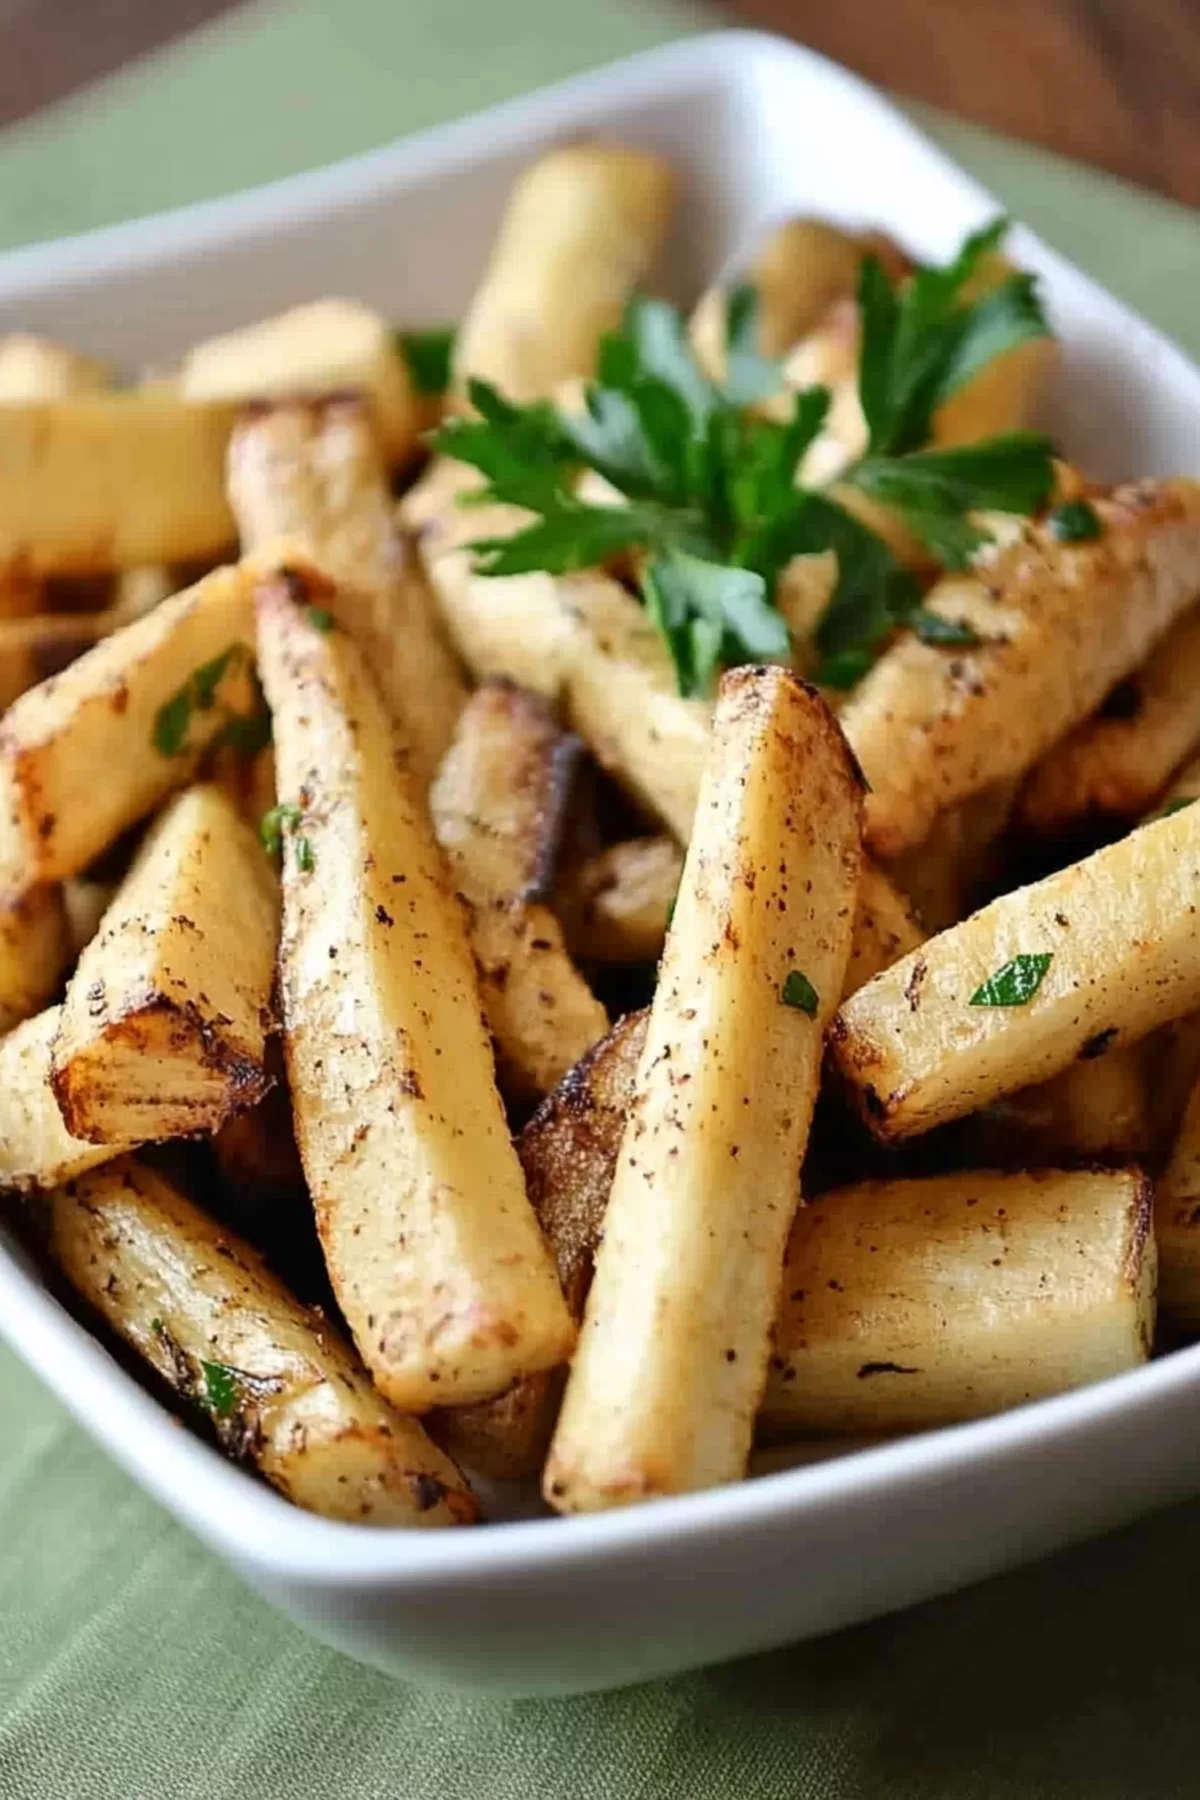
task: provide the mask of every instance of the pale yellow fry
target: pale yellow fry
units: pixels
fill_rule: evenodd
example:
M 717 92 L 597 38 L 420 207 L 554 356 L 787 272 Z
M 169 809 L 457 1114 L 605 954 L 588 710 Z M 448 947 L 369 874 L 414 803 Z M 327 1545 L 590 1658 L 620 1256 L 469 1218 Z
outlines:
M 766 1370 L 784 1243 L 798 1195 L 799 1171 L 819 1080 L 823 1035 L 848 964 L 859 859 L 859 785 L 836 724 L 813 691 L 779 668 L 735 671 L 722 680 L 710 763 L 653 1006 L 578 1347 L 544 1479 L 544 1493 L 560 1511 L 592 1510 L 711 1485 L 743 1474 Z
M 760 1424 L 768 1433 L 924 1430 L 1000 1411 L 1117 1374 L 1147 1361 L 1153 1336 L 1156 1265 L 1150 1184 L 1138 1170 L 1076 1172 L 961 1173 L 920 1180 L 873 1181 L 831 1192 L 797 1214 L 784 1266 L 783 1297 Z

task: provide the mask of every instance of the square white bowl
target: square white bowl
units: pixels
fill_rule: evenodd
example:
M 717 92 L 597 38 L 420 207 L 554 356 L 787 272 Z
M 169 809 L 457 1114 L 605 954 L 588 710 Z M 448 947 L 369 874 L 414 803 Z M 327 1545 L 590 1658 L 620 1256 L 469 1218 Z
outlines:
M 15 1239 L 0 1233 L 0 1332 L 91 1433 L 155 1497 L 263 1595 L 348 1654 L 423 1683 L 531 1695 L 618 1685 L 816 1635 L 949 1589 L 1200 1490 L 1200 1346 L 1093 1387 L 1011 1412 L 718 1490 L 605 1516 L 506 1523 L 471 1532 L 403 1533 L 336 1524 L 298 1512 L 177 1425 L 52 1297 Z M 31 326 L 132 365 L 168 358 L 199 337 L 330 290 L 362 297 L 407 324 L 455 317 L 472 291 L 513 174 L 545 145 L 582 132 L 622 137 L 669 154 L 684 176 L 685 195 L 665 266 L 678 298 L 689 298 L 772 218 L 803 209 L 889 229 L 920 254 L 943 259 L 997 204 L 871 89 L 821 58 L 766 36 L 735 32 L 691 39 L 325 170 L 246 194 L 0 257 L 0 329 Z M 1073 458 L 1101 477 L 1200 470 L 1200 372 L 1178 349 L 1024 230 L 1016 253 L 1038 272 L 1067 354 L 1048 422 Z

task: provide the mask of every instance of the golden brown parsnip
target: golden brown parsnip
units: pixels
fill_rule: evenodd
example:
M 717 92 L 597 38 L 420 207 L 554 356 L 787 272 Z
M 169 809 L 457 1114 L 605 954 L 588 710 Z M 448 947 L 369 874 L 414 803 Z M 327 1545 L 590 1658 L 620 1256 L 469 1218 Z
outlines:
M 280 1055 L 280 1069 L 276 1071 L 269 1056 L 268 1066 L 282 1084 L 272 1087 L 255 1108 L 231 1117 L 210 1140 L 213 1156 L 222 1184 L 239 1205 L 271 1215 L 281 1207 L 307 1200 L 307 1191 L 293 1129 L 290 1101 Z
M 322 1315 L 303 1309 L 248 1245 L 193 1205 L 158 1173 L 128 1158 L 58 1188 L 49 1198 L 51 1252 L 80 1296 L 141 1356 L 170 1389 L 206 1416 L 225 1454 L 250 1463 L 294 1504 L 327 1517 L 381 1526 L 432 1527 L 471 1523 L 478 1511 L 464 1477 L 415 1422 L 396 1414 L 377 1393 L 353 1353 Z
M 940 617 L 969 624 L 983 641 L 975 648 L 937 648 L 905 632 L 877 661 L 841 713 L 842 725 L 871 785 L 866 814 L 868 844 L 881 856 L 892 858 L 922 841 L 940 812 L 989 786 L 1020 774 L 1080 720 L 1095 710 L 1107 692 L 1143 661 L 1154 643 L 1191 602 L 1200 584 L 1200 483 L 1185 481 L 1140 483 L 1093 502 L 1104 526 L 1100 538 L 1082 543 L 1059 543 L 1048 525 L 1032 529 L 968 574 L 946 576 L 925 601 Z
M 55 341 L 24 332 L 15 332 L 0 336 L 0 404 L 8 405 L 58 399 L 82 392 L 104 389 L 110 385 L 110 371 L 104 364 Z
M 0 618 L 0 714 L 31 687 L 61 672 L 98 641 L 114 623 L 106 614 L 39 614 L 26 617 Z
M 647 276 L 664 238 L 676 182 L 666 160 L 631 147 L 583 140 L 547 152 L 522 175 L 511 193 L 484 279 L 457 333 L 454 361 L 456 384 L 462 390 L 471 376 L 488 380 L 516 401 L 550 395 L 563 380 L 592 373 L 601 335 L 617 325 L 630 294 Z
M 127 624 L 146 615 L 178 590 L 178 583 L 174 580 L 171 569 L 162 563 L 121 570 L 114 578 L 112 599 L 106 617 L 113 627 Z
M 565 704 L 569 723 L 584 739 L 602 766 L 685 843 L 690 835 L 701 779 L 708 759 L 712 712 L 711 702 L 681 697 L 670 653 L 642 605 L 617 582 L 599 574 L 581 574 L 558 581 L 558 597 L 572 625 L 563 655 Z
M 1200 1006 L 1200 937 L 1196 930 L 1196 891 L 1200 876 L 1200 810 L 1189 808 L 1134 831 L 1118 842 L 1035 884 L 1004 895 L 877 976 L 842 1006 L 832 1031 L 833 1057 L 872 1130 L 885 1141 L 916 1135 L 1058 1073 L 1080 1055 L 1086 1058 L 1132 1042 Z M 1017 959 L 1050 958 L 1034 992 L 1020 1003 L 983 1004 L 972 996 Z
M 67 966 L 72 947 L 60 888 L 56 886 L 36 887 L 16 900 L 0 901 L 0 1036 L 42 1009 L 53 998 Z
M 842 990 L 843 999 L 924 942 L 926 935 L 909 902 L 885 872 L 868 857 L 864 856 L 861 863 L 850 955 Z
M 647 1011 L 623 1017 L 546 1098 L 516 1139 L 530 1200 L 553 1253 L 565 1300 L 576 1321 L 582 1316 L 648 1022 Z M 481 1474 L 498 1479 L 528 1479 L 541 1473 L 566 1379 L 565 1366 L 524 1379 L 496 1400 L 439 1413 L 433 1424 L 437 1436 L 458 1459 Z
M 1110 1162 L 1144 1158 L 1151 1148 L 1153 1136 L 1145 1043 L 1114 1046 L 1098 1056 L 1077 1060 L 1048 1081 L 1020 1090 L 978 1114 L 965 1125 L 971 1161 L 988 1166 L 1047 1166 L 1084 1161 Z
M 54 1053 L 52 1082 L 65 1123 L 74 1136 L 96 1142 L 156 1141 L 217 1130 L 230 1115 L 255 1105 L 269 1086 L 264 1060 L 278 932 L 278 889 L 256 836 L 218 787 L 204 783 L 176 797 L 152 827 L 69 983 Z
M 443 638 L 435 604 L 418 561 L 403 546 L 396 531 L 386 472 L 364 402 L 344 395 L 327 401 L 285 403 L 253 410 L 238 422 L 229 451 L 229 493 L 245 549 L 258 549 L 281 537 L 294 541 L 333 578 L 337 622 L 357 640 L 407 744 L 417 778 L 427 785 L 448 747 L 467 694 L 452 653 Z
M 32 575 L 87 575 L 147 563 L 214 559 L 232 544 L 236 533 L 224 493 L 224 456 L 232 417 L 224 407 L 186 404 L 176 395 L 157 390 L 120 390 L 0 407 L 0 564 L 19 566 Z
M 820 325 L 834 302 L 854 295 L 867 244 L 863 235 L 849 234 L 826 220 L 808 217 L 790 217 L 772 229 L 754 255 L 743 277 L 757 295 L 756 337 L 761 354 L 779 358 Z M 723 380 L 726 371 L 728 291 L 716 286 L 706 291 L 694 310 L 689 327 L 693 348 L 705 372 L 714 380 Z
M 785 1238 L 799 1193 L 799 1171 L 819 1079 L 823 1037 L 848 965 L 860 857 L 858 776 L 837 726 L 820 697 L 787 670 L 743 668 L 723 677 L 717 702 L 713 747 L 639 1068 L 580 1338 L 544 1477 L 544 1493 L 559 1511 L 593 1510 L 736 1479 L 744 1470 L 763 1387 Z
M 1164 636 L 1141 668 L 1110 692 L 1096 714 L 1069 733 L 1032 770 L 1019 797 L 1018 820 L 1027 830 L 1052 838 L 1100 817 L 1131 819 L 1151 806 L 1183 759 L 1200 743 L 1200 607 L 1191 607 Z
M 273 713 L 277 777 L 282 803 L 297 809 L 283 847 L 284 926 L 280 965 L 286 1052 L 298 1141 L 334 1291 L 380 1391 L 405 1411 L 490 1397 L 520 1377 L 557 1364 L 568 1354 L 575 1333 L 526 1192 L 501 1105 L 462 914 L 449 886 L 421 801 L 394 762 L 392 726 L 360 652 L 345 632 L 315 627 L 309 609 L 327 604 L 328 582 L 294 566 L 260 585 L 257 600 L 261 675 Z
M 965 385 L 940 404 L 933 416 L 931 442 L 938 447 L 963 444 L 1029 427 L 1036 423 L 1052 377 L 1061 359 L 1061 346 L 1053 336 L 1028 339 L 987 362 Z M 984 256 L 963 293 L 963 301 L 973 301 L 992 291 L 1012 276 L 1017 266 L 999 251 Z
M 429 795 L 433 826 L 455 888 L 465 904 L 469 939 L 476 962 L 484 1013 L 495 1044 L 500 1088 L 511 1100 L 525 1101 L 545 1095 L 608 1029 L 607 1014 L 569 958 L 558 919 L 546 904 L 581 745 L 563 733 L 546 701 L 501 679 L 484 682 L 468 703 Z
M 1155 1229 L 1159 1253 L 1159 1300 L 1162 1316 L 1176 1329 L 1194 1333 L 1200 1326 L 1200 1085 L 1195 1086 L 1189 1100 L 1165 1171 L 1158 1185 L 1155 1212 Z
M 334 394 L 360 393 L 365 397 L 383 452 L 392 463 L 404 460 L 415 449 L 421 414 L 404 357 L 396 350 L 393 327 L 360 301 L 327 298 L 302 305 L 194 347 L 184 360 L 180 389 L 187 402 L 218 402 L 241 405 L 259 400 L 312 399 Z
M 771 1369 L 759 1422 L 766 1433 L 886 1431 L 934 1428 L 995 1412 L 1111 1376 L 1148 1360 L 1156 1308 L 1151 1186 L 1139 1170 L 1073 1172 L 961 1173 L 920 1180 L 873 1181 L 831 1192 L 799 1211 L 789 1240 Z
M 118 882 L 82 875 L 69 878 L 62 884 L 61 891 L 70 951 L 72 960 L 76 960 L 96 934 L 102 918 L 115 896 Z
M 67 668 L 19 697 L 0 722 L 0 891 L 17 891 L 82 871 L 125 830 L 190 778 L 200 755 L 224 729 L 232 715 L 248 710 L 255 698 L 249 676 L 252 652 L 251 572 L 238 566 L 218 569 L 139 620 L 110 635 Z
M 1145 822 L 1167 815 L 1200 798 L 1200 756 L 1195 756 L 1184 764 L 1173 777 L 1152 811 L 1147 814 Z
M 89 1143 L 73 1138 L 65 1126 L 51 1086 L 51 1056 L 62 1008 L 55 1005 L 22 1023 L 0 1039 L 0 1189 L 26 1192 L 53 1187 L 137 1145 L 114 1146 Z
M 410 534 L 436 600 L 445 629 L 458 654 L 478 681 L 493 675 L 507 676 L 529 690 L 557 700 L 562 689 L 571 625 L 558 597 L 562 579 L 540 571 L 512 577 L 490 578 L 476 574 L 469 544 L 477 540 L 510 536 L 530 522 L 533 516 L 511 506 L 459 504 L 460 497 L 480 487 L 481 476 L 468 466 L 441 457 L 400 501 L 396 512 L 403 529 Z
M 618 841 L 565 874 L 555 901 L 572 954 L 586 961 L 617 964 L 656 961 L 660 955 L 683 868 L 683 851 L 672 837 L 663 835 Z
M 940 932 L 964 917 L 984 883 L 1002 872 L 997 868 L 1002 838 L 1008 826 L 1020 784 L 1012 779 L 984 790 L 939 814 L 922 842 L 887 865 L 929 932 Z

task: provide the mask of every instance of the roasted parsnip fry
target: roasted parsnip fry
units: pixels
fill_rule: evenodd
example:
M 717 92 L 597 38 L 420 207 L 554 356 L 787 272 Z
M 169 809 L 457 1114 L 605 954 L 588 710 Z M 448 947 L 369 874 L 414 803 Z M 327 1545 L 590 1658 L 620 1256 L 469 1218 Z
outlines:
M 923 842 L 888 865 L 892 873 L 911 900 L 927 932 L 940 932 L 965 916 L 982 885 L 997 872 L 999 846 L 1016 802 L 1019 783 L 1009 780 L 982 791 L 939 814 Z
M 328 582 L 293 566 L 258 588 L 259 665 L 273 715 L 279 791 L 298 813 L 284 843 L 284 928 L 280 964 L 287 1062 L 299 1145 L 333 1286 L 356 1341 L 382 1392 L 405 1410 L 491 1397 L 524 1375 L 553 1366 L 570 1352 L 574 1331 L 528 1199 L 499 1098 L 465 927 L 420 802 L 394 764 L 392 727 L 361 654 L 345 632 L 315 627 L 307 608 L 329 604 Z
M 1024 1089 L 978 1114 L 967 1126 L 972 1160 L 1003 1167 L 1137 1159 L 1146 1156 L 1152 1144 L 1151 1112 L 1144 1043 L 1113 1047 L 1103 1054 L 1073 1063 L 1049 1081 Z
M 850 234 L 822 219 L 794 216 L 773 228 L 752 259 L 743 279 L 757 294 L 756 339 L 760 353 L 777 359 L 819 326 L 835 301 L 854 295 L 868 242 L 863 236 Z M 689 327 L 693 348 L 710 379 L 722 380 L 726 372 L 728 291 L 720 286 L 707 289 L 693 312 Z
M 328 299 L 301 305 L 246 328 L 213 339 L 192 349 L 184 362 L 180 389 L 185 400 L 242 404 L 259 400 L 302 399 L 353 392 L 365 395 L 384 454 L 393 462 L 404 460 L 415 447 L 420 424 L 420 410 L 410 382 L 407 364 L 395 345 L 393 328 L 379 315 L 357 301 Z
M 531 515 L 509 506 L 459 505 L 459 497 L 478 487 L 480 479 L 474 470 L 445 458 L 438 460 L 400 502 L 396 512 L 403 528 L 411 534 L 449 637 L 460 657 L 478 681 L 494 675 L 508 676 L 526 689 L 556 699 L 562 690 L 571 623 L 559 600 L 560 579 L 541 572 L 504 578 L 478 576 L 468 544 L 481 538 L 510 536 L 530 521 Z
M 1200 606 L 1192 606 L 1163 637 L 1142 668 L 1111 691 L 1097 713 L 1055 745 L 1029 775 L 1019 799 L 1018 820 L 1027 830 L 1053 838 L 1097 817 L 1133 818 L 1151 806 L 1183 759 L 1200 743 Z
M 1153 811 L 1147 814 L 1146 822 L 1182 809 L 1184 805 L 1200 798 L 1200 755 L 1189 760 L 1174 776 Z
M 1192 1332 L 1200 1328 L 1200 1085 L 1195 1086 L 1188 1101 L 1167 1168 L 1158 1184 L 1155 1213 L 1155 1228 L 1159 1253 L 1159 1299 L 1162 1316 L 1176 1328 Z
M 137 1147 L 131 1143 L 120 1146 L 94 1144 L 73 1138 L 64 1124 L 50 1083 L 52 1047 L 59 1025 L 62 1007 L 54 1006 L 19 1025 L 0 1040 L 0 1191 L 8 1189 L 25 1192 L 54 1186 L 118 1155 L 120 1151 Z
M 648 1013 L 640 1012 L 623 1017 L 543 1101 L 516 1141 L 530 1199 L 553 1252 L 564 1297 L 576 1321 L 582 1316 L 647 1026 Z M 529 1478 L 541 1473 L 567 1373 L 564 1367 L 527 1378 L 495 1400 L 436 1414 L 435 1434 L 457 1458 L 481 1474 L 498 1479 Z
M 1155 1166 L 1160 1168 L 1168 1160 L 1179 1132 L 1193 1088 L 1200 1079 L 1200 1013 L 1193 1013 L 1150 1035 L 1142 1046 L 1149 1097 L 1149 1132 L 1152 1156 Z
M 255 700 L 248 676 L 252 641 L 251 574 L 241 566 L 220 569 L 95 646 L 61 673 L 20 696 L 0 722 L 0 891 L 14 891 L 83 871 L 116 837 L 189 779 L 199 756 L 225 728 L 232 713 L 246 710 Z
M 39 579 L 18 568 L 0 569 L 0 622 L 26 619 L 43 613 L 46 605 L 45 584 Z
M 1200 877 L 1200 810 L 1190 808 L 1136 830 L 1120 841 L 1034 885 L 1006 894 L 879 975 L 845 1003 L 833 1024 L 833 1055 L 873 1131 L 886 1141 L 919 1134 L 1065 1069 L 1078 1055 L 1086 1059 L 1135 1040 L 1200 1006 L 1200 941 L 1196 929 L 1196 885 Z
M 557 582 L 559 600 L 572 625 L 564 652 L 564 694 L 569 724 L 585 739 L 599 763 L 684 842 L 690 834 L 702 775 L 708 758 L 712 711 L 709 702 L 681 697 L 669 651 L 643 607 L 617 582 L 600 575 L 580 574 Z
M 39 614 L 26 617 L 0 619 L 0 714 L 32 686 L 60 673 L 105 635 L 115 622 L 104 614 Z
M 397 535 L 386 474 L 364 402 L 342 397 L 322 402 L 282 404 L 253 411 L 238 423 L 230 448 L 228 487 L 245 549 L 257 549 L 278 538 L 295 542 L 333 577 L 337 622 L 358 641 L 408 747 L 417 779 L 427 785 L 449 745 L 466 692 L 451 652 L 442 635 L 436 607 L 417 558 L 406 552 Z
M 471 377 L 486 379 L 520 402 L 549 395 L 563 380 L 592 373 L 601 334 L 617 325 L 628 298 L 649 272 L 664 239 L 675 183 L 669 164 L 658 156 L 619 144 L 582 141 L 547 152 L 523 174 L 512 191 L 484 279 L 457 334 L 454 373 L 461 389 Z
M 908 901 L 883 870 L 865 855 L 861 864 L 850 956 L 842 991 L 843 1000 L 875 976 L 920 946 L 926 936 Z
M 53 1059 L 53 1087 L 66 1125 L 74 1137 L 100 1142 L 156 1141 L 217 1130 L 230 1115 L 257 1104 L 269 1086 L 264 1060 L 278 931 L 278 891 L 260 843 L 219 788 L 206 783 L 177 797 L 153 826 L 69 984 Z
M 505 681 L 491 680 L 479 688 L 469 702 L 430 793 L 430 815 L 454 885 L 466 905 L 468 934 L 477 967 L 484 1013 L 495 1044 L 500 1089 L 515 1101 L 545 1095 L 608 1029 L 608 1016 L 566 954 L 560 923 L 544 900 L 552 888 L 555 860 L 579 751 L 579 740 L 563 735 L 546 701 Z
M 1129 486 L 1093 503 L 1104 527 L 1098 539 L 1081 543 L 1059 543 L 1048 526 L 1033 529 L 972 573 L 944 577 L 925 602 L 931 612 L 972 627 L 983 641 L 975 648 L 939 649 L 905 633 L 875 664 L 841 713 L 842 725 L 871 785 L 866 812 L 868 842 L 881 856 L 895 857 L 924 839 L 939 812 L 996 783 L 1022 773 L 1059 738 L 1096 708 L 1110 689 L 1144 660 L 1151 647 L 1194 597 L 1200 582 L 1200 484 L 1183 480 Z
M 71 944 L 61 889 L 55 886 L 35 887 L 20 898 L 6 902 L 0 900 L 0 1036 L 42 1009 L 54 996 L 68 964 Z
M 783 668 L 745 668 L 724 676 L 717 704 L 713 748 L 639 1069 L 579 1343 L 545 1473 L 545 1496 L 561 1511 L 591 1510 L 731 1480 L 743 1474 L 764 1382 L 786 1232 L 798 1198 L 800 1167 L 819 1079 L 823 1035 L 848 965 L 859 861 L 859 781 L 836 723 L 815 692 Z
M 1059 342 L 1051 335 L 1028 339 L 984 364 L 969 381 L 939 405 L 933 416 L 932 442 L 937 446 L 961 445 L 1028 427 L 1036 422 L 1048 385 L 1062 354 Z M 1000 252 L 985 255 L 964 292 L 964 300 L 973 301 L 993 290 L 1014 274 L 1016 266 Z
M 449 631 L 460 653 L 478 678 L 501 673 L 550 698 L 562 696 L 571 726 L 583 736 L 603 766 L 683 839 L 689 831 L 707 748 L 711 706 L 681 697 L 669 654 L 643 608 L 618 582 L 594 571 L 558 577 L 541 574 L 498 579 L 475 575 L 464 541 L 481 535 L 503 535 L 517 528 L 525 515 L 512 508 L 456 508 L 452 500 L 448 511 L 425 525 L 419 541 Z
M 656 961 L 660 956 L 683 867 L 683 851 L 672 837 L 665 835 L 624 840 L 608 847 L 566 874 L 555 901 L 572 954 L 586 961 L 621 964 Z
M 113 626 L 127 624 L 144 616 L 177 591 L 178 584 L 174 581 L 170 568 L 161 563 L 122 570 L 115 578 L 114 589 L 107 617 Z
M 115 897 L 118 884 L 113 881 L 83 875 L 70 878 L 62 884 L 61 892 L 71 957 L 76 961 L 95 936 L 101 921 Z
M 768 1433 L 922 1430 L 985 1415 L 1111 1376 L 1148 1360 L 1155 1313 L 1155 1252 L 1150 1184 L 1138 1170 L 1076 1172 L 960 1173 L 923 1180 L 875 1181 L 831 1192 L 799 1212 L 789 1241 L 775 1344 L 760 1423 Z
M 18 332 L 0 336 L 0 404 L 7 405 L 61 399 L 81 392 L 104 389 L 110 385 L 110 372 L 104 364 L 55 341 L 27 333 Z
M 236 534 L 224 493 L 224 456 L 231 420 L 226 408 L 186 404 L 175 395 L 154 390 L 123 390 L 0 407 L 0 570 L 8 563 L 36 576 L 93 574 L 140 564 L 214 559 L 232 543 Z
M 212 1137 L 212 1152 L 224 1187 L 240 1202 L 256 1208 L 273 1209 L 306 1195 L 303 1171 L 294 1137 L 289 1096 L 285 1085 L 272 1087 L 258 1105 L 229 1119 Z
M 128 1158 L 58 1188 L 49 1198 L 51 1252 L 78 1293 L 149 1364 L 170 1389 L 205 1414 L 226 1454 L 250 1463 L 296 1505 L 328 1517 L 377 1525 L 431 1527 L 473 1522 L 478 1510 L 462 1474 L 416 1423 L 395 1413 L 377 1393 L 347 1344 L 321 1315 L 301 1307 L 249 1246 L 209 1218 L 154 1171 Z

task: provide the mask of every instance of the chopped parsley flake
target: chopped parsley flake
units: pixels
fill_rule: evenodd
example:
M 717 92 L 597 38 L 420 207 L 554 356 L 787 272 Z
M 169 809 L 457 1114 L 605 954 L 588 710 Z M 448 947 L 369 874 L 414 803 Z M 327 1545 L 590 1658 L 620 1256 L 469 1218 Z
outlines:
M 202 1361 L 200 1365 L 204 1382 L 204 1402 L 214 1417 L 219 1420 L 228 1419 L 235 1409 L 239 1393 L 239 1379 L 237 1371 L 221 1363 Z
M 1088 500 L 1082 498 L 1064 502 L 1050 513 L 1048 523 L 1051 534 L 1061 542 L 1083 542 L 1098 539 L 1102 534 L 1103 526 L 1096 509 Z
M 1017 1007 L 1028 1003 L 1039 989 L 1053 958 L 1052 952 L 1021 953 L 993 973 L 971 996 L 969 1002 L 970 1006 L 993 1007 Z
M 819 997 L 814 987 L 803 972 L 793 969 L 788 974 L 783 984 L 780 996 L 783 1004 L 801 1011 L 811 1018 L 816 1016 L 819 1005 Z

